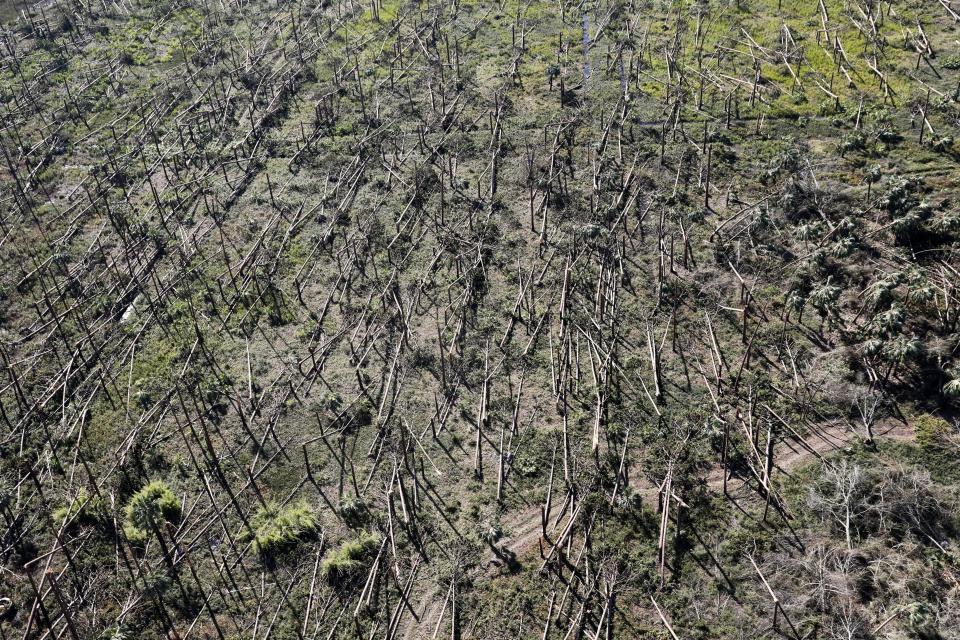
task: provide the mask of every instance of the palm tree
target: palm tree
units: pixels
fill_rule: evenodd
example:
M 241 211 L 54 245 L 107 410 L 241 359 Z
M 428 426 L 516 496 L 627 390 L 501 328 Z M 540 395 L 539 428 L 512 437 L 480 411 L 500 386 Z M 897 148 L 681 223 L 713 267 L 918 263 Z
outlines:
M 843 237 L 834 242 L 830 247 L 832 255 L 837 258 L 844 258 L 852 254 L 856 248 L 858 243 L 857 239 L 850 237 Z
M 960 404 L 960 378 L 953 378 L 945 384 L 942 390 L 944 396 L 952 402 Z
M 960 210 L 944 213 L 933 222 L 933 230 L 940 234 L 951 234 L 960 231 Z
M 877 183 L 882 175 L 881 167 L 878 165 L 874 165 L 867 173 L 865 179 L 868 188 L 867 195 L 867 200 L 870 201 L 872 184 Z
M 876 334 L 887 337 L 897 334 L 902 328 L 906 319 L 905 311 L 900 304 L 895 303 L 888 309 L 874 316 L 870 323 L 871 327 Z
M 549 90 L 552 91 L 555 80 L 559 77 L 561 71 L 559 66 L 555 64 L 548 65 L 546 72 L 547 78 L 549 82 Z
M 930 283 L 923 272 L 919 269 L 911 269 L 908 274 L 909 288 L 907 294 L 907 300 L 913 305 L 922 307 L 934 299 L 935 295 L 935 289 Z
M 129 542 L 138 545 L 145 545 L 152 533 L 158 543 L 169 574 L 177 584 L 185 603 L 190 602 L 190 596 L 181 581 L 169 546 L 163 535 L 163 529 L 168 525 L 178 523 L 182 514 L 182 502 L 163 481 L 157 480 L 149 483 L 135 493 L 126 507 L 123 531 Z
M 894 371 L 899 368 L 906 362 L 917 358 L 923 353 L 923 346 L 920 340 L 914 336 L 908 337 L 901 335 L 886 343 L 883 350 L 883 354 L 889 362 L 889 366 L 884 376 L 883 381 L 885 385 Z
M 158 480 L 149 483 L 143 487 L 132 497 L 125 510 L 124 532 L 130 541 L 136 543 L 145 543 L 151 531 L 158 531 L 161 526 L 167 523 L 175 523 L 180 519 L 182 508 L 181 502 L 163 481 Z
M 803 292 L 798 289 L 792 289 L 787 295 L 785 301 L 786 319 L 789 319 L 790 311 L 795 311 L 799 313 L 797 321 L 799 325 L 802 323 L 802 316 L 806 303 L 807 299 Z
M 813 289 L 810 295 L 810 301 L 821 317 L 821 330 L 823 322 L 828 319 L 832 320 L 839 317 L 837 301 L 838 301 L 841 293 L 841 288 L 831 283 L 832 275 L 821 285 Z
M 808 247 L 810 241 L 815 239 L 821 234 L 821 226 L 815 222 L 807 222 L 797 226 L 794 232 L 797 238 L 803 241 L 805 248 Z
M 912 287 L 908 291 L 907 298 L 910 303 L 917 306 L 922 306 L 933 300 L 935 296 L 935 288 L 928 283 L 925 282 Z

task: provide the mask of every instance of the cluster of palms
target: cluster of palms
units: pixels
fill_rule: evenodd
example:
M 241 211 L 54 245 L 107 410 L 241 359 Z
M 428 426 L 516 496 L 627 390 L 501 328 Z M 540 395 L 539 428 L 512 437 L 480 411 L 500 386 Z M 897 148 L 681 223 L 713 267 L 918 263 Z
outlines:
M 803 244 L 806 254 L 785 296 L 784 320 L 796 313 L 796 322 L 802 325 L 804 310 L 809 306 L 815 310 L 820 319 L 819 333 L 839 328 L 841 337 L 857 344 L 859 358 L 871 372 L 871 381 L 884 387 L 909 369 L 919 375 L 934 374 L 941 382 L 943 395 L 949 400 L 960 400 L 960 375 L 953 375 L 951 365 L 956 321 L 943 308 L 949 309 L 953 293 L 937 283 L 931 249 L 951 244 L 960 228 L 960 212 L 942 206 L 934 207 L 918 197 L 922 186 L 916 181 L 894 176 L 888 179 L 875 205 L 888 219 L 880 230 L 888 230 L 894 246 L 869 249 L 864 240 L 877 232 L 861 235 L 855 216 L 846 216 L 832 224 L 826 215 L 799 220 L 793 230 L 794 237 Z M 854 291 L 844 271 L 831 259 L 849 256 L 859 248 L 880 254 L 882 266 L 866 289 Z M 859 309 L 855 316 L 843 316 L 844 305 Z

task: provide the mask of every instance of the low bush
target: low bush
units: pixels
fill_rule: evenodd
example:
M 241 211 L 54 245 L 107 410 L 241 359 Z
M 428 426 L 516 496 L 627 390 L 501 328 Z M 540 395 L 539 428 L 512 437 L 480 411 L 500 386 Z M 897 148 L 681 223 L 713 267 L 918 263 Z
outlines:
M 254 531 L 252 538 L 253 547 L 256 552 L 265 555 L 270 555 L 291 548 L 301 541 L 315 536 L 320 527 L 317 513 L 305 503 L 299 504 L 282 509 L 272 505 L 259 510 L 250 521 Z
M 323 561 L 321 568 L 322 574 L 329 584 L 336 586 L 344 584 L 353 580 L 358 577 L 361 571 L 372 560 L 376 550 L 382 541 L 379 535 L 364 531 L 355 539 L 346 541 L 338 548 L 332 551 Z
M 173 523 L 179 521 L 182 511 L 182 505 L 180 500 L 164 482 L 157 480 L 149 483 L 135 493 L 126 507 L 123 528 L 125 534 L 130 542 L 140 544 L 145 543 L 150 532 L 166 522 Z
M 925 450 L 935 449 L 945 444 L 951 431 L 951 427 L 944 419 L 927 414 L 924 414 L 914 419 L 913 424 L 917 442 L 920 447 Z
M 55 526 L 59 527 L 63 523 L 68 528 L 76 525 L 87 524 L 94 524 L 100 521 L 102 514 L 102 506 L 99 499 L 91 499 L 85 490 L 81 489 L 75 497 L 67 504 L 54 510 L 51 515 Z

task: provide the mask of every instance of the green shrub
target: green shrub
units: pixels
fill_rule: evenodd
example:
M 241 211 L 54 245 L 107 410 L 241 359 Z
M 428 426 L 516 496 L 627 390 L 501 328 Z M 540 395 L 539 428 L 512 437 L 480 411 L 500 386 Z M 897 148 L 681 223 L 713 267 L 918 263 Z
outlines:
M 364 427 L 368 426 L 372 423 L 374 415 L 373 412 L 373 408 L 369 401 L 364 400 L 357 405 L 354 410 L 354 427 Z
M 79 524 L 94 524 L 100 520 L 102 506 L 99 499 L 89 499 L 86 491 L 82 488 L 75 497 L 67 504 L 54 510 L 52 516 L 55 526 L 59 527 L 61 523 L 66 523 L 67 528 Z
M 162 481 L 157 480 L 149 483 L 134 494 L 126 508 L 123 529 L 126 536 L 132 543 L 142 544 L 146 541 L 150 532 L 164 522 L 174 523 L 178 521 L 182 512 L 181 502 L 167 485 Z
M 268 555 L 276 553 L 292 547 L 298 542 L 309 538 L 315 535 L 319 529 L 319 519 L 317 513 L 310 507 L 303 503 L 282 509 L 274 505 L 260 509 L 251 520 L 251 524 L 254 530 L 252 541 L 254 550 L 258 553 Z
M 921 448 L 925 450 L 937 449 L 946 443 L 946 439 L 950 433 L 951 429 L 950 425 L 944 419 L 927 414 L 914 418 L 913 425 L 917 441 Z
M 960 69 L 960 54 L 953 54 L 943 59 L 942 64 L 943 67 L 950 70 L 955 70 Z
M 359 575 L 361 571 L 373 557 L 381 541 L 381 536 L 364 531 L 360 533 L 358 538 L 344 542 L 340 547 L 332 551 L 322 562 L 321 569 L 323 577 L 332 585 L 341 585 L 354 579 Z
M 364 526 L 369 518 L 369 511 L 365 502 L 359 498 L 354 499 L 344 499 L 339 506 L 339 512 L 345 523 L 350 527 L 356 529 Z

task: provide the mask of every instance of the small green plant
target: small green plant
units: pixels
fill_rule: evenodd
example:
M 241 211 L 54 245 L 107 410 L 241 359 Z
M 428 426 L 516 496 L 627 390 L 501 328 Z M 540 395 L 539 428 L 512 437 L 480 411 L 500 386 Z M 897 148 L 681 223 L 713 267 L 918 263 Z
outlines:
M 86 491 L 82 488 L 76 496 L 65 505 L 56 509 L 51 513 L 54 524 L 59 527 L 62 522 L 67 527 L 83 524 L 94 524 L 100 520 L 101 512 L 101 504 L 99 499 L 89 499 Z
M 328 583 L 335 586 L 344 584 L 357 577 L 361 570 L 372 559 L 381 539 L 379 535 L 363 531 L 356 539 L 346 541 L 338 548 L 330 552 L 321 565 L 322 575 Z
M 546 70 L 546 74 L 549 84 L 550 91 L 552 91 L 556 79 L 560 76 L 561 72 L 559 65 L 555 64 L 550 64 Z
M 369 401 L 364 400 L 357 405 L 354 410 L 354 419 L 355 427 L 366 427 L 373 423 L 373 408 Z
M 942 67 L 946 69 L 952 70 L 956 70 L 960 69 L 960 54 L 953 54 L 943 59 L 942 63 Z
M 129 541 L 136 544 L 142 544 L 146 541 L 150 533 L 163 523 L 174 523 L 178 521 L 182 512 L 182 503 L 169 487 L 162 481 L 157 480 L 149 483 L 142 488 L 132 497 L 125 510 L 125 517 L 123 527 L 124 532 Z
M 265 555 L 270 555 L 290 548 L 298 542 L 309 538 L 315 535 L 319 529 L 319 519 L 317 513 L 310 507 L 303 503 L 282 509 L 274 505 L 260 509 L 251 520 L 251 524 L 254 530 L 252 541 L 253 547 L 256 552 Z
M 937 449 L 945 443 L 947 437 L 950 433 L 951 429 L 950 425 L 944 419 L 927 414 L 924 414 L 914 419 L 913 424 L 917 442 L 923 450 L 930 450 Z
M 362 527 L 367 521 L 369 517 L 369 512 L 368 507 L 362 499 L 358 498 L 354 499 L 344 499 L 339 506 L 340 515 L 348 526 L 355 529 Z

